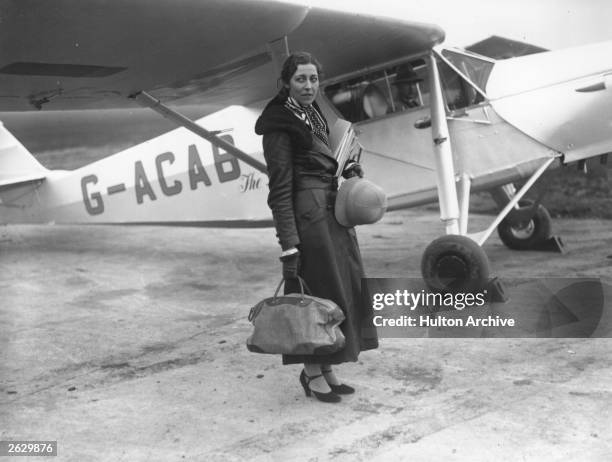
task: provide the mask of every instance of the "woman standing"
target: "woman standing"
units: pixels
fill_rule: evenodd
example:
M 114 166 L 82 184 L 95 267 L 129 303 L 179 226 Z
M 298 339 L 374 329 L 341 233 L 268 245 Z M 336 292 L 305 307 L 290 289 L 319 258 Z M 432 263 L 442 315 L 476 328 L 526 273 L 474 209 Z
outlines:
M 333 210 L 337 188 L 337 163 L 329 146 L 327 122 L 315 100 L 319 89 L 320 63 L 307 52 L 298 52 L 290 55 L 284 63 L 281 74 L 283 87 L 277 96 L 268 103 L 255 126 L 256 133 L 263 136 L 263 148 L 269 176 L 269 189 L 268 204 L 272 211 L 275 226 L 282 250 L 281 257 L 286 293 L 299 292 L 298 274 L 303 278 L 311 291 L 311 295 L 332 300 L 343 310 L 346 319 L 340 326 L 346 338 L 345 348 L 330 355 L 283 355 L 283 364 L 304 363 L 300 381 L 307 396 L 313 395 L 321 401 L 338 402 L 341 394 L 354 393 L 353 388 L 340 382 L 331 366 L 350 361 L 357 361 L 359 351 L 376 348 L 379 344 L 374 329 L 368 328 L 367 322 L 371 315 L 371 307 L 361 299 L 361 278 L 365 276 L 354 228 L 346 228 L 337 222 Z M 360 166 L 354 164 L 342 174 L 346 177 L 360 173 Z

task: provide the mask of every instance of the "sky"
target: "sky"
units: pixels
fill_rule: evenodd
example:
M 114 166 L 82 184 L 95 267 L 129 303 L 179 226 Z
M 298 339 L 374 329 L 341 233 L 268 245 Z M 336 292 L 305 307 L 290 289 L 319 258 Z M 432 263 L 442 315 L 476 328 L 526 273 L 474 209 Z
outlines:
M 612 39 L 612 1 L 608 0 L 402 0 L 291 0 L 287 2 L 354 12 L 393 17 L 419 22 L 436 23 L 446 31 L 446 44 L 461 47 L 469 45 L 492 35 L 497 35 L 526 42 L 549 49 L 563 48 Z

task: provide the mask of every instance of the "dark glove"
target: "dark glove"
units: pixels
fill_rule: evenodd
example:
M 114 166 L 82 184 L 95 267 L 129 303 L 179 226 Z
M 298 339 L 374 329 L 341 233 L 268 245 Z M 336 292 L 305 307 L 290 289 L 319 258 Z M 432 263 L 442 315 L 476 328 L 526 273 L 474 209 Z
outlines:
M 295 279 L 298 277 L 299 259 L 299 252 L 297 252 L 287 256 L 280 257 L 282 264 L 282 274 L 284 279 Z
M 342 176 L 347 179 L 358 176 L 363 179 L 364 173 L 363 168 L 358 162 L 354 161 L 349 161 L 343 171 Z

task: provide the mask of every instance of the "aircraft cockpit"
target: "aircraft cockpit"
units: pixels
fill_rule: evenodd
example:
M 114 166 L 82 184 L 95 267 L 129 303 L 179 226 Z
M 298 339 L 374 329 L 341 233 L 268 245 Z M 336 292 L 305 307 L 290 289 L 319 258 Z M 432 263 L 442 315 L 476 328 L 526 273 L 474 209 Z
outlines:
M 335 79 L 324 88 L 324 95 L 343 118 L 353 123 L 365 122 L 408 111 L 418 111 L 429 107 L 430 94 L 427 65 L 425 59 L 419 57 L 374 70 L 370 69 L 357 74 L 352 74 L 343 78 Z M 486 100 L 484 88 L 495 61 L 470 53 L 457 50 L 443 49 L 440 54 L 444 59 L 438 59 L 444 100 L 449 114 L 482 103 Z
M 419 59 L 410 62 L 356 75 L 327 86 L 325 90 L 325 94 L 331 103 L 346 120 L 355 123 L 371 119 L 375 119 L 406 110 L 427 106 L 429 101 L 429 90 L 427 80 L 427 71 L 424 59 Z
M 339 116 L 354 124 L 364 156 L 361 160 L 368 177 L 374 182 L 385 183 L 385 192 L 397 202 L 406 189 L 406 181 L 409 177 L 412 201 L 436 200 L 436 189 L 431 187 L 437 183 L 435 159 L 432 155 L 432 112 L 432 106 L 437 99 L 434 94 L 440 89 L 450 137 L 453 141 L 453 153 L 463 162 L 459 168 L 476 165 L 471 171 L 479 172 L 483 165 L 494 164 L 494 159 L 485 161 L 483 149 L 474 150 L 474 146 L 482 146 L 491 142 L 490 152 L 499 153 L 498 137 L 492 135 L 492 127 L 498 121 L 486 95 L 486 84 L 496 61 L 467 52 L 439 47 L 433 49 L 437 73 L 437 82 L 431 79 L 431 55 L 416 55 L 334 78 L 324 82 L 322 91 L 326 105 Z

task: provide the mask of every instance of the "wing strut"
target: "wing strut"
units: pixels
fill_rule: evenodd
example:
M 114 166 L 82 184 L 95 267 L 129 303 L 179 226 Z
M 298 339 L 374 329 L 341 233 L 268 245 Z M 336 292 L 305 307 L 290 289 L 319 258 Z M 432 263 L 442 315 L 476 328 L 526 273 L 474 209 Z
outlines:
M 267 169 L 265 164 L 252 157 L 232 144 L 224 140 L 217 136 L 212 132 L 207 130 L 187 117 L 163 104 L 162 102 L 145 92 L 142 91 L 129 96 L 141 105 L 152 109 L 173 122 L 189 130 L 229 153 L 254 168 L 267 175 Z
M 501 211 L 486 230 L 477 233 L 473 233 L 468 236 L 475 240 L 481 246 L 511 210 L 518 204 L 520 200 L 537 180 L 557 157 L 550 157 L 537 169 L 517 193 L 515 193 L 511 199 Z
M 446 234 L 460 234 L 459 219 L 460 215 L 455 180 L 453 157 L 446 117 L 439 74 L 434 53 L 430 51 L 429 60 L 429 82 L 431 90 L 431 124 L 438 193 L 441 219 L 444 223 L 446 228 Z

